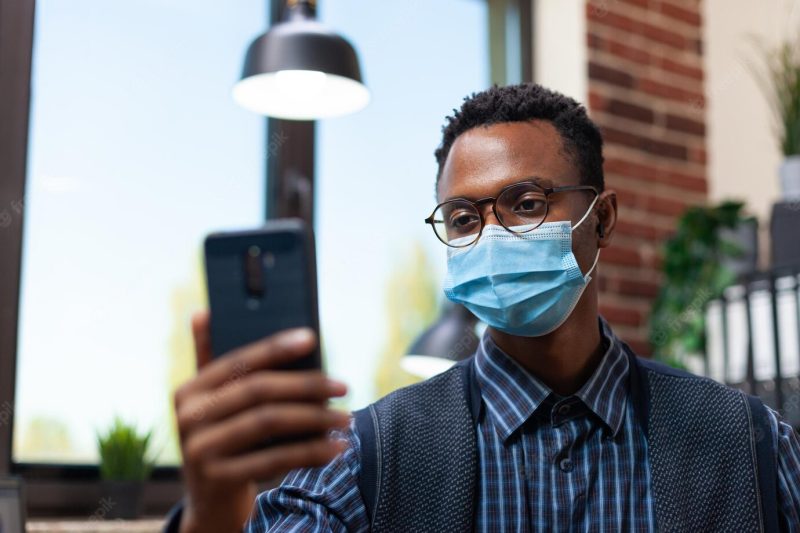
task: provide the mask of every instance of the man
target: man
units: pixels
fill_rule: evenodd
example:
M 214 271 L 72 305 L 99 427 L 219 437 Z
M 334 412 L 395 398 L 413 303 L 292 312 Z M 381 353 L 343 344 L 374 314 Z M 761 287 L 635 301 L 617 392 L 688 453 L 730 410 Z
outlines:
M 426 221 L 449 251 L 445 295 L 468 308 L 489 326 L 474 357 L 433 379 L 391 394 L 349 420 L 325 408 L 325 399 L 346 393 L 344 386 L 314 373 L 292 373 L 270 370 L 309 351 L 316 339 L 303 329 L 275 336 L 209 363 L 207 316 L 198 316 L 193 323 L 200 369 L 198 376 L 175 394 L 188 495 L 182 516 L 173 517 L 172 527 L 184 532 L 202 532 L 249 531 L 688 531 L 800 531 L 800 443 L 793 429 L 755 399 L 708 380 L 637 358 L 598 315 L 596 272 L 600 250 L 611 244 L 617 219 L 616 193 L 604 188 L 601 135 L 578 102 L 533 84 L 493 88 L 470 96 L 447 122 L 436 154 L 438 207 Z M 338 429 L 330 438 L 253 450 L 265 438 Z M 293 469 L 278 488 L 256 495 L 255 482 Z M 236 366 L 250 372 L 231 381 Z M 205 417 L 192 416 L 202 407 Z

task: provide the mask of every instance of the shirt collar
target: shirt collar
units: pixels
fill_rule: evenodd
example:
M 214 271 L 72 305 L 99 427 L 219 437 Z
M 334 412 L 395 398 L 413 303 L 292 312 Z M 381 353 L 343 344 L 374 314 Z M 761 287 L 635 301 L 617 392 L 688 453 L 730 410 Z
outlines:
M 496 345 L 487 331 L 483 336 L 475 357 L 476 372 L 483 400 L 503 440 L 505 440 L 533 415 L 537 409 L 552 392 L 544 383 L 523 368 Z M 574 395 L 602 420 L 615 437 L 619 431 L 624 418 L 627 397 L 629 365 L 628 359 L 618 340 L 604 319 L 600 318 L 600 330 L 607 349 L 593 374 Z

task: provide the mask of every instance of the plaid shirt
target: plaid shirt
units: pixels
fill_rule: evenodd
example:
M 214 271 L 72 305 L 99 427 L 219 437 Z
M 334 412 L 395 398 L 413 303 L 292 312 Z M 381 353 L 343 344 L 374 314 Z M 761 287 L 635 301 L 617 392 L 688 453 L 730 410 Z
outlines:
M 655 531 L 655 520 L 646 440 L 633 415 L 633 406 L 628 394 L 628 361 L 611 331 L 604 323 L 604 341 L 607 349 L 593 375 L 574 395 L 560 397 L 500 350 L 486 334 L 474 358 L 483 402 L 477 430 L 479 472 L 478 503 L 475 515 L 475 531 Z M 358 438 L 352 428 L 343 435 L 350 443 L 349 449 L 325 467 L 290 472 L 280 487 L 261 493 L 246 529 L 247 533 L 270 531 L 368 531 L 368 516 L 357 485 L 360 466 Z M 769 409 L 778 456 L 778 494 L 782 531 L 800 532 L 800 441 L 793 429 Z

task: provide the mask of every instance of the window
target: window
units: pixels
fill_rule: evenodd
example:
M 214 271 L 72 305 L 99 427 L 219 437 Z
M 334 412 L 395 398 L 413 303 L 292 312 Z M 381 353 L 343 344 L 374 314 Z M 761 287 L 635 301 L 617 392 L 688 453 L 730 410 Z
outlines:
M 20 295 L 13 457 L 14 463 L 95 463 L 97 435 L 117 414 L 153 432 L 160 465 L 177 464 L 179 459 L 172 415 L 171 390 L 190 375 L 194 364 L 188 320 L 192 312 L 205 306 L 201 253 L 202 239 L 209 231 L 255 226 L 263 219 L 265 158 L 269 157 L 263 119 L 236 107 L 230 96 L 248 43 L 266 27 L 267 1 L 248 0 L 227 4 L 205 0 L 120 2 L 39 0 L 36 5 L 28 169 Z M 398 360 L 409 343 L 438 313 L 446 252 L 422 222 L 434 204 L 435 150 L 445 115 L 466 95 L 489 84 L 488 4 L 482 0 L 439 0 L 431 3 L 328 0 L 320 3 L 319 19 L 349 37 L 357 47 L 373 100 L 365 112 L 319 123 L 317 130 L 317 226 L 322 332 L 329 371 L 352 385 L 346 407 L 359 408 L 409 378 L 399 373 Z
M 468 94 L 489 85 L 488 4 L 481 0 L 438 0 L 434 2 L 365 2 L 358 0 L 326 0 L 320 3 L 320 18 L 354 42 L 360 56 L 365 81 L 373 95 L 370 105 L 358 114 L 318 123 L 316 168 L 317 178 L 316 211 L 322 336 L 330 374 L 351 384 L 348 408 L 358 408 L 412 379 L 399 369 L 399 359 L 414 338 L 437 316 L 442 296 L 440 285 L 446 265 L 445 249 L 422 221 L 436 204 L 434 186 L 437 167 L 432 153 L 439 143 L 445 116 Z
M 235 106 L 230 96 L 248 42 L 266 26 L 266 5 L 262 0 L 243 0 L 232 3 L 197 0 L 110 2 L 102 0 L 41 0 L 36 3 L 28 173 L 25 203 L 13 459 L 17 462 L 95 463 L 95 435 L 117 414 L 155 432 L 153 436 L 160 464 L 178 463 L 173 433 L 170 388 L 189 375 L 193 366 L 188 320 L 191 311 L 204 306 L 201 261 L 202 238 L 210 230 L 254 226 L 263 219 L 264 177 L 264 120 Z

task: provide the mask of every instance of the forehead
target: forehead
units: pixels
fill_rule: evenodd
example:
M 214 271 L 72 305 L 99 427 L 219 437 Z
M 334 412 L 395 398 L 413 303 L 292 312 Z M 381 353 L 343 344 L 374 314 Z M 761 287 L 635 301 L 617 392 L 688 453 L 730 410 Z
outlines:
M 440 201 L 456 197 L 476 198 L 494 195 L 504 186 L 526 178 L 541 177 L 545 186 L 575 185 L 579 182 L 579 174 L 563 149 L 562 138 L 550 121 L 533 120 L 535 121 L 503 123 L 477 127 L 467 131 L 458 137 L 453 144 L 444 165 L 437 189 L 437 195 Z

